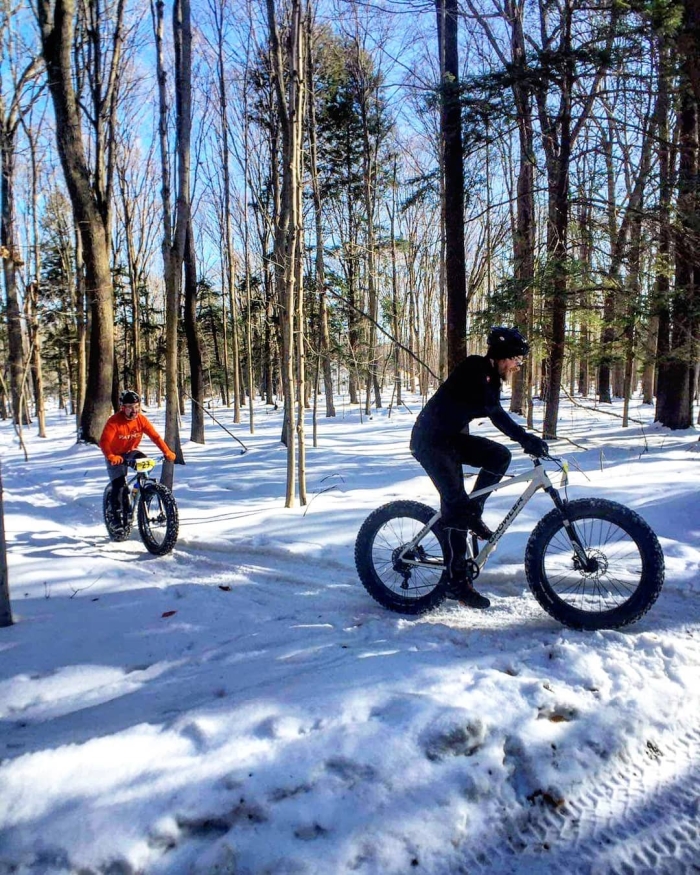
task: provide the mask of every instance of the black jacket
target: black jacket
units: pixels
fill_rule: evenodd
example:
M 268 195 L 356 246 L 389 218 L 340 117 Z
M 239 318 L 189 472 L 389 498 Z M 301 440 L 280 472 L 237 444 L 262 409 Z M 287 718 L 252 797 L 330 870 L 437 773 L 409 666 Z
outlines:
M 444 441 L 464 431 L 473 418 L 488 417 L 500 431 L 521 445 L 529 434 L 511 418 L 501 405 L 500 400 L 501 381 L 497 369 L 486 356 L 471 355 L 456 367 L 427 403 L 417 418 L 414 428 L 414 437 L 421 440 Z

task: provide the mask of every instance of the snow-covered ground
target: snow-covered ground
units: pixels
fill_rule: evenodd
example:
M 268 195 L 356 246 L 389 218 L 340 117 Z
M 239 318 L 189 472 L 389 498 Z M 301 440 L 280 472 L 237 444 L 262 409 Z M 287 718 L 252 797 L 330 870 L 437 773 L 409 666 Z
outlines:
M 583 633 L 564 629 L 542 611 L 528 591 L 522 564 L 528 533 L 551 504 L 545 495 L 533 500 L 505 536 L 478 583 L 493 607 L 477 613 L 449 601 L 433 613 L 416 619 L 387 612 L 371 600 L 358 581 L 352 556 L 356 532 L 369 511 L 394 497 L 436 501 L 431 483 L 408 452 L 408 436 L 420 403 L 414 398 L 403 408 L 361 419 L 357 410 L 340 404 L 336 420 L 319 420 L 319 448 L 308 450 L 309 505 L 289 510 L 283 507 L 286 456 L 279 439 L 281 413 L 259 408 L 254 436 L 220 407 L 216 415 L 250 447 L 247 453 L 209 419 L 206 445 L 183 443 L 187 466 L 175 468 L 181 534 L 173 554 L 159 559 L 146 552 L 136 533 L 122 545 L 108 541 L 100 513 L 105 470 L 98 449 L 74 444 L 73 420 L 54 410 L 47 440 L 25 430 L 29 461 L 25 462 L 10 423 L 0 423 L 6 530 L 15 626 L 0 630 L 0 873 L 315 875 L 590 872 L 594 875 L 697 872 L 700 858 L 700 571 L 700 458 L 697 429 L 675 434 L 652 424 L 653 410 L 635 402 L 631 416 L 647 423 L 623 429 L 619 418 L 563 402 L 556 453 L 572 461 L 570 496 L 602 496 L 633 506 L 656 530 L 665 552 L 667 581 L 655 606 L 638 623 L 622 631 Z M 490 498 L 485 519 L 494 524 L 519 491 L 513 486 Z M 513 474 L 526 470 L 529 461 L 514 447 Z M 162 411 L 150 409 L 151 420 L 162 430 Z M 497 435 L 488 422 L 477 433 Z

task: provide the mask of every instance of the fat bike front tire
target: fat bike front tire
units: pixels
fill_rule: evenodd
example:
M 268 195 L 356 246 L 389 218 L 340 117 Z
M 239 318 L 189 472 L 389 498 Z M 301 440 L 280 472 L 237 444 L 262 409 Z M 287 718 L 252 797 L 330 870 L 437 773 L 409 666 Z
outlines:
M 130 512 L 127 516 L 126 525 L 123 525 L 115 518 L 111 503 L 112 485 L 111 483 L 106 486 L 103 495 L 103 518 L 109 536 L 112 541 L 119 542 L 125 541 L 130 537 L 132 528 L 132 516 Z
M 137 518 L 140 536 L 147 550 L 154 555 L 162 556 L 172 551 L 177 540 L 179 529 L 179 519 L 177 507 L 174 497 L 169 489 L 163 484 L 153 481 L 149 481 L 141 487 L 139 498 Z
M 421 540 L 410 557 L 425 563 L 419 566 L 403 564 L 399 558 L 402 548 L 413 539 L 436 513 L 431 508 L 418 502 L 401 500 L 385 504 L 370 514 L 359 530 L 355 546 L 355 560 L 357 572 L 365 589 L 379 604 L 395 612 L 413 615 L 425 613 L 441 604 L 446 599 L 445 548 L 446 535 L 439 523 Z
M 554 618 L 566 626 L 582 630 L 617 629 L 633 623 L 645 614 L 656 601 L 664 581 L 664 557 L 659 541 L 651 528 L 638 514 L 623 505 L 603 499 L 580 499 L 567 503 L 568 518 L 572 521 L 589 561 L 587 568 L 575 554 L 560 512 L 556 509 L 547 514 L 534 529 L 526 547 L 525 569 L 530 589 L 541 606 Z

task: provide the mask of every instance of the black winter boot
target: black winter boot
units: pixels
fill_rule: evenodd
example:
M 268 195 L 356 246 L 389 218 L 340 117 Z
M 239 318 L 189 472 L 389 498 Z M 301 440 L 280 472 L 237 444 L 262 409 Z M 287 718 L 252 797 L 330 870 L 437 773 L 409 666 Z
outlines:
M 458 602 L 464 606 L 479 609 L 486 609 L 490 607 L 490 600 L 475 590 L 473 584 L 467 579 L 451 581 L 448 590 Z

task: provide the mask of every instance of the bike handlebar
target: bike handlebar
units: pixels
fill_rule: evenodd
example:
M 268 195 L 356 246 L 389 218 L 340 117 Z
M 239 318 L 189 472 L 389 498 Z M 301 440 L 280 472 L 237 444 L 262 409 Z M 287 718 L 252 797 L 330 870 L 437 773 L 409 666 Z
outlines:
M 556 457 L 550 454 L 548 454 L 541 456 L 533 456 L 529 454 L 532 460 L 533 460 L 533 464 L 537 465 L 542 463 L 542 461 L 550 461 L 556 464 L 560 464 L 564 461 L 560 457 Z

